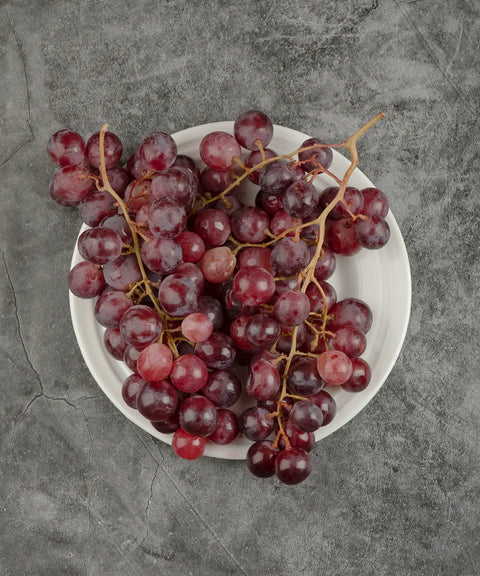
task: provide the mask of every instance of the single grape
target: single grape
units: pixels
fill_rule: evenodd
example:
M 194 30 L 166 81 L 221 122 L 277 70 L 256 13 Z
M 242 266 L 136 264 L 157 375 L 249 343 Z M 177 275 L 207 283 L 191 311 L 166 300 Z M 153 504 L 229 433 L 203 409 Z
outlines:
M 80 236 L 77 242 L 78 249 L 83 258 L 97 265 L 102 265 L 119 257 L 122 250 L 122 241 L 119 234 L 115 231 L 108 228 L 96 227 L 84 231 Z
M 118 329 L 121 318 L 125 311 L 130 308 L 133 304 L 132 300 L 126 296 L 124 292 L 116 290 L 114 290 L 100 296 L 95 305 L 94 314 L 96 321 L 104 327 L 109 328 Z
M 232 372 L 225 370 L 214 370 L 208 374 L 208 378 L 207 382 L 200 392 L 212 401 L 218 408 L 226 408 L 232 406 L 239 399 L 241 392 L 241 383 L 238 377 Z
M 193 435 L 201 437 L 206 437 L 213 433 L 217 425 L 218 419 L 217 407 L 207 398 L 203 396 L 191 396 L 183 400 L 179 412 L 179 422 L 182 429 Z
M 148 225 L 151 232 L 155 237 L 170 238 L 174 238 L 180 234 L 184 229 L 186 224 L 186 212 L 184 207 L 174 201 L 162 198 L 153 202 L 148 212 Z
M 198 306 L 199 290 L 193 279 L 179 274 L 171 274 L 165 278 L 160 286 L 158 295 L 159 301 L 163 309 L 171 316 L 183 316 L 194 312 Z
M 301 218 L 294 217 L 287 213 L 283 208 L 276 212 L 273 216 L 270 223 L 270 231 L 276 236 L 280 235 L 288 230 L 293 230 L 286 235 L 291 238 L 296 233 L 292 231 L 303 223 Z
M 175 240 L 180 246 L 182 250 L 183 262 L 198 263 L 205 252 L 205 245 L 201 237 L 197 234 L 191 231 L 185 230 L 178 235 Z
M 203 190 L 209 192 L 213 195 L 221 194 L 233 181 L 231 169 L 225 170 L 216 170 L 207 166 L 200 174 L 200 182 Z
M 152 381 L 157 381 L 165 379 L 171 372 L 173 364 L 173 358 L 171 350 L 164 344 L 158 342 L 154 342 L 142 349 L 137 362 L 137 368 L 138 372 L 145 380 Z
M 292 425 L 300 430 L 307 432 L 314 432 L 321 427 L 323 420 L 323 414 L 320 408 L 310 401 L 300 401 L 295 404 L 290 412 L 289 419 Z
M 174 434 L 172 442 L 172 447 L 176 455 L 183 459 L 190 460 L 194 460 L 202 456 L 205 450 L 207 442 L 206 438 L 197 437 L 192 435 L 180 428 L 178 428 Z
M 206 244 L 213 246 L 222 246 L 228 238 L 231 232 L 230 218 L 223 211 L 215 209 L 205 209 L 197 214 L 195 221 L 194 228 L 195 232 L 199 235 Z
M 140 158 L 138 150 L 132 153 L 127 162 L 127 170 L 132 177 L 132 178 L 137 179 L 141 177 L 144 172 L 148 170 L 147 165 L 144 160 Z
M 319 281 L 319 284 L 322 288 L 323 294 L 315 283 L 310 283 L 306 290 L 306 295 L 309 299 L 311 312 L 319 313 L 325 311 L 329 313 L 336 302 L 337 298 L 336 291 L 332 285 L 323 281 Z
M 175 388 L 166 380 L 152 382 L 147 382 L 137 396 L 137 409 L 144 417 L 153 422 L 166 420 L 174 414 L 176 410 L 178 402 L 178 397 Z
M 265 440 L 273 431 L 274 427 L 273 420 L 269 417 L 270 414 L 265 408 L 253 407 L 245 410 L 241 415 L 239 419 L 239 428 L 242 434 L 247 438 L 255 442 Z
M 268 215 L 273 216 L 278 212 L 283 211 L 283 194 L 273 195 L 266 192 L 260 189 L 257 194 L 255 198 L 255 206 L 259 208 L 264 210 Z M 270 228 L 271 230 L 272 223 L 270 223 Z
M 297 274 L 309 264 L 309 249 L 307 244 L 301 240 L 297 242 L 290 238 L 282 238 L 273 247 L 271 255 L 271 265 L 278 275 L 285 276 L 292 276 Z
M 283 324 L 293 326 L 302 324 L 309 316 L 311 309 L 310 301 L 307 295 L 297 290 L 286 290 L 276 299 L 273 312 L 275 317 Z
M 333 319 L 329 324 L 333 330 L 344 325 L 349 324 L 360 330 L 365 334 L 370 330 L 373 320 L 372 312 L 369 306 L 364 302 L 358 299 L 348 298 L 337 302 L 329 311 L 332 315 Z
M 61 204 L 72 206 L 79 204 L 81 200 L 88 196 L 92 188 L 92 181 L 86 168 L 82 165 L 70 165 L 64 167 L 53 177 L 50 190 L 51 196 L 54 200 Z
M 288 388 L 295 394 L 308 397 L 314 396 L 316 394 L 322 389 L 325 383 L 322 379 L 317 369 L 317 363 L 315 358 L 305 357 L 299 357 L 292 362 L 287 379 Z
M 265 232 L 269 227 L 270 220 L 266 212 L 256 207 L 244 206 L 235 212 L 231 218 L 231 226 L 233 234 L 239 241 L 251 243 L 260 243 L 264 241 L 267 236 Z
M 240 159 L 241 155 L 241 149 L 238 143 L 233 136 L 225 132 L 220 131 L 216 131 L 206 135 L 202 140 L 200 144 L 199 150 L 201 158 L 207 166 L 216 170 L 229 170 L 233 168 L 235 164 L 234 158 Z
M 263 191 L 268 194 L 278 195 L 282 193 L 293 183 L 299 179 L 298 174 L 289 161 L 285 160 L 275 160 L 264 167 L 261 171 L 259 179 L 259 184 Z
M 220 332 L 213 332 L 209 338 L 205 342 L 200 342 L 195 345 L 195 354 L 204 361 L 208 368 L 223 370 L 230 367 L 233 363 L 235 359 L 236 353 L 232 340 L 230 337 Z
M 113 168 L 121 159 L 123 149 L 121 141 L 114 133 L 106 132 L 104 138 L 104 151 L 105 165 L 106 169 Z M 87 143 L 86 150 L 89 162 L 97 169 L 100 165 L 100 133 L 97 132 L 90 137 Z
M 366 339 L 364 334 L 357 328 L 351 325 L 346 325 L 336 329 L 335 335 L 329 341 L 330 348 L 345 353 L 350 359 L 357 358 L 362 355 L 366 347 Z
M 104 228 L 115 230 L 119 235 L 123 244 L 131 245 L 133 243 L 133 239 L 131 231 L 123 215 L 117 214 L 113 214 L 115 215 L 108 216 L 101 221 L 100 226 Z
M 149 242 L 144 242 L 141 247 L 141 256 L 144 263 L 149 269 L 158 274 L 164 275 L 173 272 L 181 262 L 182 258 L 182 250 L 179 244 L 169 238 L 154 238 Z
M 236 258 L 231 249 L 225 246 L 220 246 L 207 250 L 201 260 L 201 270 L 206 280 L 214 284 L 223 282 L 229 278 L 234 270 L 236 265 Z
M 369 249 L 378 249 L 384 246 L 388 242 L 390 235 L 390 228 L 388 222 L 383 217 L 374 215 L 373 216 L 369 216 L 367 220 L 360 220 L 356 222 L 355 229 L 355 236 L 360 246 Z
M 177 149 L 176 144 L 171 136 L 163 132 L 154 132 L 144 140 L 139 150 L 139 157 L 145 164 L 147 168 L 159 172 L 173 165 L 177 155 Z
M 234 125 L 234 134 L 237 141 L 245 148 L 254 151 L 259 149 L 258 140 L 263 149 L 269 144 L 273 136 L 273 124 L 267 115 L 260 111 L 256 110 L 250 110 L 243 113 L 236 118 Z
M 380 189 L 372 187 L 361 189 L 364 200 L 364 204 L 361 213 L 370 216 L 380 216 L 384 218 L 387 216 L 389 209 L 389 202 L 387 197 Z
M 318 204 L 320 193 L 316 187 L 308 181 L 301 180 L 293 183 L 286 189 L 283 199 L 283 206 L 285 211 L 291 216 L 297 218 L 305 218 L 311 214 Z
M 265 478 L 273 476 L 275 473 L 275 461 L 280 451 L 276 448 L 273 448 L 271 441 L 263 440 L 255 443 L 251 445 L 247 453 L 247 467 L 252 474 L 260 478 Z
M 151 182 L 151 189 L 152 197 L 156 200 L 163 199 L 167 199 L 177 203 L 189 210 L 197 192 L 198 184 L 194 174 L 191 170 L 177 166 L 172 166 L 159 173 L 155 174 Z
M 336 258 L 334 253 L 326 246 L 322 246 L 320 257 L 317 261 L 315 268 L 314 275 L 317 280 L 326 280 L 332 276 L 336 268 Z M 313 258 L 316 250 L 316 246 L 310 246 L 310 258 Z
M 337 220 L 329 221 L 326 229 L 325 238 L 329 248 L 335 253 L 346 256 L 351 256 L 357 253 L 361 250 L 361 246 L 356 238 L 355 228 L 357 222 L 353 222 L 349 217 Z
M 127 342 L 125 340 L 122 336 L 119 330 L 107 328 L 104 333 L 103 338 L 105 347 L 111 356 L 117 360 L 123 360 L 125 350 L 127 346 Z
M 177 156 L 173 165 L 178 167 L 183 168 L 191 172 L 194 177 L 197 187 L 200 180 L 200 172 L 195 161 L 192 157 L 185 155 L 181 154 L 177 154 Z
M 208 379 L 208 369 L 204 362 L 196 356 L 191 354 L 186 354 L 181 356 L 174 361 L 170 376 L 170 380 L 175 387 L 182 392 L 191 393 L 197 392 L 204 387 Z
M 108 285 L 115 289 L 127 292 L 131 285 L 141 280 L 142 276 L 139 268 L 137 259 L 134 254 L 129 254 L 125 256 L 120 256 L 115 260 L 106 264 L 103 268 L 103 275 Z
M 218 419 L 216 429 L 208 436 L 208 440 L 215 444 L 222 445 L 230 444 L 237 438 L 239 434 L 238 419 L 235 413 L 226 409 L 217 409 L 217 415 Z
M 118 213 L 118 208 L 114 199 L 108 191 L 93 191 L 81 200 L 78 206 L 78 211 L 81 218 L 86 224 L 92 227 L 97 227 L 106 218 Z
M 127 310 L 121 317 L 119 328 L 124 339 L 133 346 L 139 349 L 146 347 L 157 339 L 161 332 L 162 328 L 161 322 L 156 312 L 147 306 L 143 305 L 134 305 Z
M 310 452 L 314 446 L 315 442 L 315 436 L 313 432 L 306 432 L 294 427 L 289 419 L 284 427 L 284 429 L 286 434 L 292 448 L 301 449 L 305 450 L 306 452 Z M 279 447 L 284 450 L 286 446 L 283 438 L 280 438 Z
M 138 212 L 144 205 L 151 204 L 152 200 L 151 187 L 151 180 L 147 179 L 143 180 L 135 180 L 128 185 L 125 191 L 124 198 L 128 208 L 129 213 L 134 214 Z
M 341 385 L 343 389 L 349 392 L 359 392 L 364 390 L 368 385 L 371 379 L 371 369 L 368 363 L 361 358 L 352 358 L 352 375 L 346 382 Z
M 265 303 L 272 297 L 275 291 L 275 281 L 271 273 L 263 268 L 257 267 L 247 267 L 238 271 L 233 280 L 233 289 L 237 297 L 242 304 L 253 306 Z
M 200 312 L 196 312 L 188 315 L 183 320 L 181 326 L 182 334 L 189 340 L 193 342 L 202 342 L 209 338 L 213 331 L 213 324 L 211 319 L 205 314 Z
M 266 247 L 247 247 L 241 251 L 238 260 L 238 266 L 239 270 L 248 267 L 259 267 L 263 268 L 272 274 L 271 261 L 270 263 L 271 255 L 271 250 Z
M 274 345 L 280 334 L 281 325 L 271 314 L 265 313 L 258 313 L 250 317 L 246 326 L 245 335 L 248 340 L 256 349 L 261 348 L 269 348 Z
M 109 184 L 118 195 L 123 198 L 127 187 L 131 180 L 130 175 L 125 169 L 119 166 L 115 166 L 107 170 L 107 175 Z M 100 184 L 104 183 L 100 177 Z
M 323 414 L 323 420 L 322 427 L 330 423 L 334 418 L 336 414 L 337 409 L 335 400 L 326 390 L 322 390 L 314 395 L 310 397 L 310 401 L 314 403 L 322 410 Z
M 279 453 L 275 461 L 275 471 L 278 479 L 283 483 L 289 485 L 294 485 L 304 481 L 310 474 L 312 469 L 311 459 L 309 455 L 305 450 L 297 448 L 292 448 L 289 450 L 284 450 Z
M 333 150 L 329 147 L 318 147 L 303 151 L 298 154 L 299 159 L 302 163 L 304 170 L 308 172 L 318 169 L 322 166 L 323 168 L 328 169 L 331 165 L 333 158 Z M 310 138 L 302 143 L 301 147 L 304 148 L 314 146 L 325 145 L 325 142 L 316 138 Z
M 137 374 L 132 374 L 126 378 L 122 385 L 122 397 L 126 404 L 131 408 L 136 409 L 137 407 L 137 395 L 143 388 L 147 382 L 142 377 Z
M 152 426 L 158 431 L 163 434 L 169 434 L 173 433 L 179 429 L 179 411 L 177 407 L 177 410 L 170 416 L 166 419 L 161 421 L 155 422 L 151 422 Z
M 344 383 L 351 377 L 353 369 L 351 360 L 347 355 L 342 352 L 334 350 L 328 350 L 319 355 L 317 362 L 317 369 L 320 376 L 326 383 L 330 384 L 339 385 Z
M 55 132 L 50 138 L 47 145 L 47 152 L 52 161 L 62 167 L 71 165 L 75 166 L 85 162 L 86 156 L 86 146 L 84 141 L 78 133 L 65 129 Z
M 250 316 L 239 316 L 234 319 L 230 326 L 230 335 L 236 347 L 241 350 L 246 351 L 251 351 L 255 350 L 255 346 L 248 339 L 246 335 L 246 331 L 247 325 L 250 319 Z
M 281 385 L 279 372 L 276 367 L 266 360 L 259 360 L 252 364 L 249 376 L 246 385 L 246 391 L 249 396 L 262 401 L 273 399 L 278 393 Z
M 82 261 L 71 269 L 68 276 L 68 285 L 71 292 L 77 297 L 85 299 L 93 298 L 100 295 L 105 285 L 105 280 L 103 274 L 102 269 L 87 261 Z

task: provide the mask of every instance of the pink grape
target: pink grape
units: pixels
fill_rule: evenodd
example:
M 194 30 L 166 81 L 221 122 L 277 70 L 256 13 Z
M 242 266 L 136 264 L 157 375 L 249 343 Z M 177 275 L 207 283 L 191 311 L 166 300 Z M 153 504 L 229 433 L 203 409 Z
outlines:
M 203 190 L 209 192 L 214 195 L 220 194 L 222 192 L 233 182 L 232 174 L 232 170 L 216 170 L 207 166 L 200 174 L 200 180 Z
M 340 351 L 332 350 L 327 350 L 318 356 L 317 365 L 317 369 L 320 376 L 326 383 L 330 384 L 339 385 L 344 383 L 351 377 L 353 369 L 351 360 L 346 354 Z
M 181 326 L 182 334 L 189 340 L 193 342 L 202 342 L 209 338 L 213 330 L 213 324 L 211 319 L 205 314 L 200 312 L 196 312 L 188 315 L 183 320 Z
M 104 228 L 115 230 L 119 235 L 123 244 L 131 245 L 133 241 L 132 233 L 123 215 L 117 214 L 113 214 L 115 215 L 108 216 L 101 221 L 100 226 Z
M 132 178 L 136 179 L 140 178 L 143 172 L 147 171 L 147 165 L 145 161 L 140 158 L 138 150 L 132 153 L 127 162 L 127 170 L 132 177 Z
M 127 205 L 129 213 L 135 214 L 139 211 L 141 207 L 152 202 L 151 185 L 151 180 L 133 180 L 127 187 L 124 194 L 124 199 Z
M 165 379 L 170 373 L 172 369 L 173 361 L 172 353 L 168 346 L 158 342 L 155 342 L 143 348 L 138 358 L 137 365 L 138 372 L 145 380 L 152 381 L 157 381 Z
M 283 194 L 276 195 L 270 194 L 260 189 L 257 194 L 255 198 L 255 206 L 259 208 L 264 210 L 269 216 L 274 216 L 278 211 L 284 211 L 283 206 Z M 270 229 L 272 230 L 271 225 L 270 223 Z
M 61 167 L 72 165 L 75 166 L 85 162 L 86 156 L 86 146 L 84 141 L 78 133 L 65 129 L 55 132 L 49 139 L 47 146 L 47 151 L 50 158 Z
M 170 238 L 174 238 L 180 234 L 184 229 L 186 224 L 186 212 L 184 207 L 173 201 L 166 199 L 160 199 L 153 202 L 148 211 L 148 225 L 151 232 L 155 237 Z
M 390 228 L 388 223 L 382 216 L 372 215 L 374 216 L 369 216 L 367 220 L 360 220 L 356 222 L 355 229 L 355 236 L 360 246 L 369 249 L 378 249 L 384 246 L 388 242 L 390 235 Z
M 271 255 L 271 261 L 272 267 L 278 275 L 287 276 L 297 275 L 298 273 L 309 264 L 309 249 L 307 244 L 301 240 L 297 242 L 290 238 L 281 238 L 273 247 Z
M 343 352 L 351 359 L 359 357 L 364 351 L 366 347 L 366 339 L 363 332 L 351 325 L 346 325 L 337 328 L 334 337 L 331 338 L 329 342 L 331 349 Z
M 259 400 L 268 400 L 274 398 L 278 393 L 280 389 L 280 376 L 278 370 L 269 362 L 265 360 L 260 360 L 252 364 L 250 374 L 246 384 L 246 390 L 248 395 Z
M 137 363 L 140 351 L 133 346 L 129 344 L 125 350 L 124 355 L 124 361 L 128 367 L 133 372 L 138 373 L 137 367 Z
M 172 442 L 172 447 L 176 455 L 183 459 L 190 460 L 194 460 L 202 456 L 205 450 L 207 442 L 206 438 L 194 436 L 190 434 L 181 428 L 178 428 L 174 434 Z
M 118 195 L 123 198 L 126 189 L 131 179 L 129 173 L 123 168 L 119 166 L 115 166 L 107 170 L 107 175 L 109 184 Z
M 114 199 L 108 191 L 93 191 L 81 200 L 78 207 L 78 211 L 81 218 L 86 224 L 92 227 L 97 227 L 106 218 L 118 213 L 118 208 L 115 203 Z
M 352 222 L 350 218 L 344 218 L 337 220 L 329 221 L 326 230 L 325 238 L 329 248 L 336 254 L 339 254 L 345 256 L 351 256 L 357 253 L 361 250 L 361 246 L 356 238 L 355 231 L 356 222 Z
M 203 161 L 207 166 L 216 170 L 230 170 L 235 166 L 234 158 L 240 159 L 241 155 L 241 149 L 238 143 L 233 136 L 225 132 L 220 131 L 216 131 L 206 135 L 202 140 L 199 147 L 200 155 Z
M 220 246 L 207 250 L 201 260 L 201 270 L 206 280 L 214 284 L 223 282 L 231 276 L 236 266 L 236 258 L 232 251 L 227 246 Z

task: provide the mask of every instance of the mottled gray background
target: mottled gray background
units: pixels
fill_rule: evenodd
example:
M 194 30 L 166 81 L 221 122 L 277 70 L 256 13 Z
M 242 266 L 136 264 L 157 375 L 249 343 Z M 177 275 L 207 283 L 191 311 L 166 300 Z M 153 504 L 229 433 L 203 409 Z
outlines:
M 1 575 L 157 575 L 178 576 L 397 575 L 474 575 L 480 573 L 479 440 L 479 222 L 480 4 L 477 0 L 350 0 L 294 1 L 147 0 L 97 1 L 26 0 L 0 3 L 0 234 L 1 245 L 0 566 Z M 106 120 L 131 147 L 155 128 L 173 132 L 203 122 L 230 119 L 249 107 L 261 107 L 278 123 L 337 142 L 381 110 L 388 115 L 361 142 L 362 169 L 390 196 L 391 206 L 404 235 L 411 262 L 413 286 L 412 316 L 404 349 L 384 388 L 362 413 L 315 449 L 313 477 L 297 488 L 251 478 L 242 464 L 205 458 L 190 465 L 174 457 L 170 448 L 151 438 L 124 418 L 101 392 L 82 361 L 70 322 L 66 278 L 79 221 L 75 212 L 55 205 L 47 195 L 54 168 L 45 155 L 45 144 L 52 131 L 69 126 L 88 136 Z

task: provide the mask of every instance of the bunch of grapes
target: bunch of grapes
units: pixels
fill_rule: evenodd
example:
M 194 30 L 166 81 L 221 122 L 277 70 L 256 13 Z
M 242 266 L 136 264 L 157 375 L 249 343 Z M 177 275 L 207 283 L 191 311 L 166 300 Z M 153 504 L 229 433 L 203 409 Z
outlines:
M 85 143 L 78 133 L 60 129 L 48 141 L 48 156 L 61 167 L 51 182 L 50 195 L 59 205 L 76 206 L 81 218 L 90 227 L 79 236 L 77 246 L 83 261 L 71 269 L 68 280 L 70 291 L 79 298 L 96 298 L 94 316 L 104 329 L 105 348 L 115 359 L 124 361 L 132 372 L 123 383 L 122 394 L 127 405 L 139 411 L 160 433 L 173 434 L 172 445 L 176 455 L 192 461 L 202 455 L 208 442 L 223 445 L 234 442 L 240 434 L 252 442 L 247 454 L 247 467 L 257 477 L 277 476 L 284 484 L 298 484 L 310 475 L 314 432 L 335 418 L 336 404 L 324 385 L 339 386 L 352 393 L 365 389 L 370 380 L 370 367 L 362 357 L 373 318 L 367 303 L 351 297 L 338 302 L 335 289 L 328 281 L 336 267 L 336 255 L 351 256 L 363 249 L 379 249 L 389 240 L 388 199 L 378 188 L 358 189 L 347 185 L 356 162 L 341 180 L 330 172 L 332 148 L 314 137 L 289 154 L 279 155 L 269 147 L 274 132 L 271 120 L 263 113 L 252 109 L 236 118 L 233 134 L 217 131 L 205 136 L 199 146 L 202 168 L 190 157 L 179 154 L 173 137 L 160 131 L 150 134 L 122 167 L 122 142 L 105 126 Z M 259 186 L 254 206 L 244 205 L 234 193 L 245 178 Z M 315 178 L 325 172 L 339 185 L 322 190 Z M 356 140 L 378 117 L 344 143 L 356 158 Z M 250 406 L 239 413 L 236 407 L 241 394 L 250 397 Z M 248 380 L 240 382 L 237 366 L 248 365 Z

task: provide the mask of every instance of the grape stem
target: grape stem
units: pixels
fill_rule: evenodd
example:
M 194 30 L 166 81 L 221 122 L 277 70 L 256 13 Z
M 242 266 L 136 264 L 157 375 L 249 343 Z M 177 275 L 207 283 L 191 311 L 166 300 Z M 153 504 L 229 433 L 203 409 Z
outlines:
M 113 189 L 108 178 L 105 161 L 105 155 L 104 146 L 105 134 L 108 128 L 108 124 L 104 123 L 100 131 L 99 136 L 100 165 L 99 169 L 102 182 L 101 186 L 97 180 L 97 189 L 100 191 L 106 191 L 115 199 L 122 211 L 125 219 L 132 235 L 133 247 L 142 277 L 141 283 L 144 287 L 146 292 L 150 298 L 162 322 L 162 334 L 165 333 L 168 345 L 171 350 L 174 357 L 178 358 L 179 354 L 174 341 L 167 327 L 167 323 L 168 317 L 161 308 L 157 298 L 153 291 L 145 269 L 141 255 L 141 248 L 139 238 L 137 225 L 130 217 L 126 203 Z M 136 286 L 132 289 L 135 290 Z

